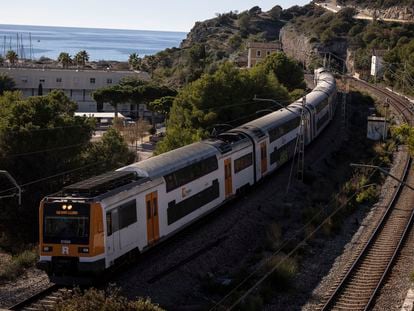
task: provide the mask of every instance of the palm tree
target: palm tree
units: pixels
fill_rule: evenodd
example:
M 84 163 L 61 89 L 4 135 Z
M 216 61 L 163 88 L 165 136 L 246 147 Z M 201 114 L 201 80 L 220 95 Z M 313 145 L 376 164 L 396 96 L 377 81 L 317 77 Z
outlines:
M 9 50 L 6 55 L 6 59 L 8 60 L 10 64 L 14 65 L 18 60 L 18 55 L 15 51 L 11 50 Z
M 138 55 L 138 54 L 134 52 L 135 53 L 130 54 L 128 62 L 130 66 L 131 69 L 137 69 L 138 65 L 139 65 L 141 60 Z
M 62 64 L 63 68 L 68 68 L 71 63 L 72 65 L 72 59 L 69 53 L 63 52 L 61 52 L 58 57 L 58 62 Z
M 77 53 L 74 58 L 77 65 L 82 65 L 83 68 L 88 60 L 89 62 L 89 54 L 84 50 L 82 50 Z

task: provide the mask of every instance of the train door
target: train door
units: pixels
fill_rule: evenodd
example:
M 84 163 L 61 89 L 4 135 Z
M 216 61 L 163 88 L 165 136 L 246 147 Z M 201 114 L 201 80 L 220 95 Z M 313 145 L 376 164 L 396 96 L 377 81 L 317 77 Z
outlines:
M 226 198 L 232 194 L 232 171 L 231 158 L 227 158 L 229 159 L 225 159 L 224 164 L 225 183 L 225 196 Z
M 119 256 L 119 252 L 121 248 L 120 239 L 120 232 L 118 229 L 118 211 L 119 210 L 116 209 L 109 211 L 106 213 L 107 233 L 106 244 L 106 248 L 108 256 L 108 258 L 111 262 L 115 258 Z
M 264 175 L 266 173 L 267 169 L 267 149 L 266 142 L 262 142 L 264 143 L 261 143 L 261 149 L 260 147 L 261 153 L 261 174 Z
M 147 225 L 147 234 L 148 244 L 152 244 L 156 242 L 159 238 L 159 227 L 158 204 L 158 200 L 157 191 L 151 193 L 146 195 L 146 203 Z

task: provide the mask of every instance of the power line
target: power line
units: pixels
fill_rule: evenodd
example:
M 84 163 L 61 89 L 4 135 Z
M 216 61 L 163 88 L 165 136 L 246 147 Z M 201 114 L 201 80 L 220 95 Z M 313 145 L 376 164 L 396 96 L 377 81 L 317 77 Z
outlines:
M 366 185 L 359 187 L 347 201 L 341 205 L 328 216 L 318 225 L 316 229 L 309 234 L 300 242 L 297 245 L 290 253 L 285 256 L 286 257 L 262 277 L 252 286 L 249 289 L 249 290 L 238 299 L 228 308 L 222 304 L 244 284 L 249 280 L 269 262 L 274 256 L 278 255 L 289 242 L 293 241 L 296 236 L 300 233 L 304 231 L 320 214 L 327 209 L 322 208 L 304 225 L 290 238 L 284 241 L 280 247 L 274 252 L 263 262 L 256 267 L 255 270 L 246 277 L 235 287 L 218 302 L 210 309 L 210 311 L 215 310 L 219 308 L 223 308 L 227 310 L 231 310 L 235 307 L 244 299 L 259 285 L 269 276 L 288 258 L 297 251 L 299 247 L 304 243 L 313 235 L 332 217 L 340 210 L 346 206 L 359 192 L 362 189 L 369 185 Z M 375 173 L 375 170 L 373 170 L 366 181 L 369 181 Z M 334 198 L 325 206 L 329 206 L 334 203 L 336 198 Z M 340 195 L 338 193 L 337 197 Z
M 92 167 L 106 162 L 108 161 L 100 161 L 102 162 L 97 162 L 86 165 L 83 166 L 78 168 L 62 172 L 58 174 L 56 174 L 39 179 L 35 180 L 19 185 L 19 186 L 23 188 L 24 187 L 38 183 L 44 181 L 58 177 L 63 176 L 63 175 L 78 171 L 88 167 Z M 17 187 L 14 187 L 0 191 L 0 194 L 10 191 L 15 189 Z
M 87 143 L 82 143 L 71 145 L 53 148 L 30 152 L 24 153 L 15 154 L 7 155 L 4 157 L 2 158 L 11 158 L 24 156 L 29 155 L 38 154 L 53 151 L 59 150 L 63 150 L 75 148 L 79 146 L 85 145 L 89 143 L 89 142 Z

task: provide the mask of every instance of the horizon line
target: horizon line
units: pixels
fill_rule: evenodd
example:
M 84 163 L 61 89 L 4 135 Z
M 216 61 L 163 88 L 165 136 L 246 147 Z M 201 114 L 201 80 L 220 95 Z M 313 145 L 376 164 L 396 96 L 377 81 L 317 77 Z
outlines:
M 8 26 L 17 26 L 38 27 L 46 27 L 65 28 L 86 29 L 110 30 L 116 30 L 137 31 L 158 32 L 163 32 L 184 33 L 188 33 L 191 31 L 171 30 L 160 30 L 140 29 L 120 28 L 97 27 L 83 26 L 72 26 L 52 25 L 36 25 L 30 24 L 32 25 L 26 24 L 10 24 L 0 23 L 0 27 L 1 25 Z

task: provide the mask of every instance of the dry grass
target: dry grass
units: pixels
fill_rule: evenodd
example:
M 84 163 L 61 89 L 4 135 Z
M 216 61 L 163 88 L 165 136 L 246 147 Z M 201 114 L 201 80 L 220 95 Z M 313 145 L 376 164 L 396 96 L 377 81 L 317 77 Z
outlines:
M 30 250 L 27 250 L 15 256 L 5 255 L 0 256 L 0 281 L 10 281 L 15 280 L 19 276 L 24 273 L 25 269 L 32 267 L 36 262 L 38 258 L 37 251 L 34 249 Z

